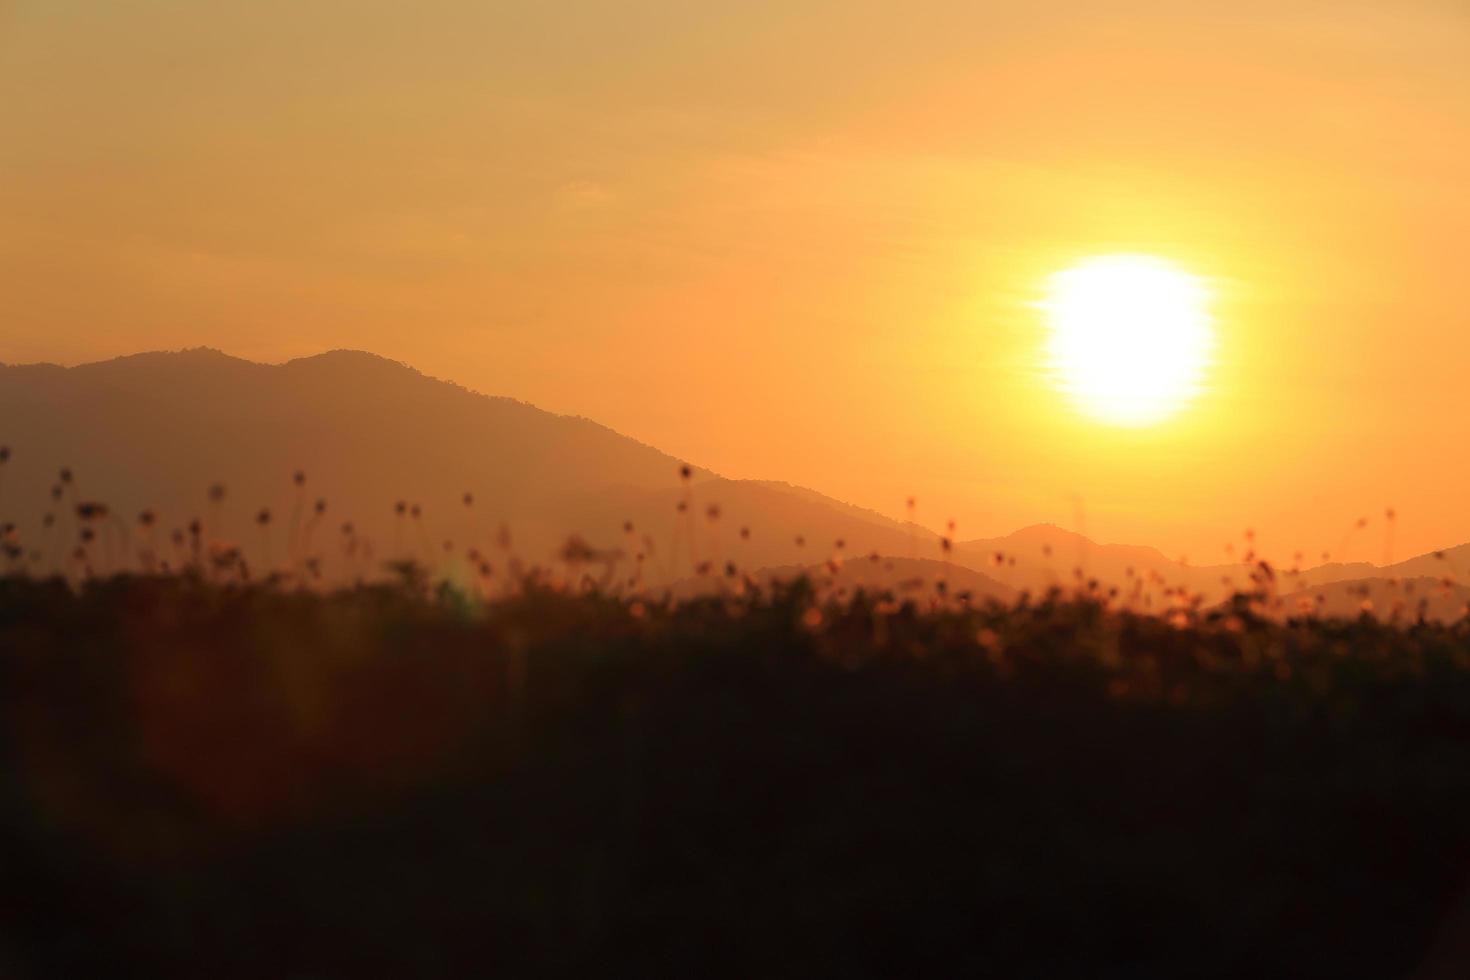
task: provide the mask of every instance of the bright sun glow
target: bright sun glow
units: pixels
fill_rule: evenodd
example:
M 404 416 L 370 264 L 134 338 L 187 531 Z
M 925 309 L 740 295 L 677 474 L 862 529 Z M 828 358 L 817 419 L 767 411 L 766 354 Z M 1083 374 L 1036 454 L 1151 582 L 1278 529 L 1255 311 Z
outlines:
M 1057 384 L 1087 415 L 1116 425 L 1141 426 L 1163 420 L 1180 409 L 1198 390 L 1213 347 L 1213 329 L 1207 309 L 1208 294 L 1202 280 L 1163 260 L 1145 255 L 1114 255 L 1088 259 L 1050 277 L 1043 306 L 1050 332 L 1046 355 Z

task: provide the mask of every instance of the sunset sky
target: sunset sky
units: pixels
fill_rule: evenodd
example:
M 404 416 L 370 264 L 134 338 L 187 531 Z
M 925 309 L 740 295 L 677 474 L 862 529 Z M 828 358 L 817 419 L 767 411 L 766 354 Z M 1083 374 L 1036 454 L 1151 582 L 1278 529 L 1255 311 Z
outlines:
M 955 517 L 963 539 L 1048 521 L 1206 562 L 1250 526 L 1270 553 L 1336 548 L 1358 516 L 1375 518 L 1346 557 L 1383 560 L 1382 510 L 1397 508 L 1396 558 L 1470 539 L 1470 6 L 1462 0 L 1230 2 L 658 2 L 210 0 L 0 0 L 0 361 L 80 363 L 143 350 L 204 346 L 267 362 L 343 347 L 371 350 L 476 389 L 583 416 L 729 476 L 783 479 L 900 517 L 911 493 L 930 527 Z M 1042 302 L 1049 276 L 1092 256 L 1156 255 L 1207 283 L 1216 342 L 1200 395 L 1162 422 L 1122 428 L 1079 412 L 1047 375 Z

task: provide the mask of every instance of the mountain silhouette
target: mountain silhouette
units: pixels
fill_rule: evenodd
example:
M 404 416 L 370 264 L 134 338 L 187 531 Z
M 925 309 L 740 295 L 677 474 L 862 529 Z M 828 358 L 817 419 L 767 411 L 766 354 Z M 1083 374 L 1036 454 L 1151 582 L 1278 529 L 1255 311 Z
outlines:
M 682 479 L 682 461 L 586 419 L 557 415 L 514 400 L 482 395 L 369 353 L 336 351 L 274 365 L 257 364 L 205 348 L 172 353 L 148 353 L 69 368 L 48 365 L 0 366 L 0 441 L 13 450 L 0 491 L 0 512 L 30 549 L 46 543 L 49 563 L 72 546 L 70 511 L 79 500 L 105 503 L 130 541 L 136 514 L 151 509 L 163 536 L 198 519 L 208 539 L 237 543 L 259 564 L 280 566 L 287 558 L 286 539 L 309 523 L 317 500 L 325 500 L 325 514 L 313 530 L 311 548 L 330 563 L 344 522 L 372 545 L 376 560 L 409 559 L 437 564 L 472 547 L 490 555 L 505 528 L 513 554 L 526 563 L 551 561 L 574 535 L 598 549 L 647 554 L 647 581 L 670 581 L 693 574 L 704 561 L 737 561 L 745 568 L 823 560 L 835 553 L 901 553 L 918 539 L 933 545 L 937 539 L 808 490 L 775 483 L 729 480 L 696 466 Z M 63 467 L 75 474 L 59 506 L 49 496 Z M 207 489 L 222 485 L 225 499 L 212 503 Z M 58 514 L 54 531 L 42 527 L 47 512 Z M 272 513 L 268 526 L 255 523 L 263 507 Z M 296 470 L 306 475 L 300 489 L 292 483 Z
M 1034 525 L 1004 536 L 958 542 L 946 553 L 937 532 L 776 480 L 733 480 L 685 462 L 585 418 L 558 415 L 510 398 L 487 396 L 367 352 L 339 350 L 268 366 L 201 348 L 141 354 L 67 368 L 45 364 L 0 366 L 0 442 L 13 453 L 0 476 L 0 521 L 10 522 L 38 571 L 60 568 L 78 540 L 77 503 L 105 503 L 111 516 L 92 559 L 120 567 L 146 536 L 136 518 L 145 509 L 158 516 L 148 540 L 167 556 L 171 534 L 198 520 L 204 540 L 239 546 L 255 568 L 283 568 L 310 555 L 335 577 L 396 560 L 411 560 L 443 571 L 458 566 L 472 549 L 493 565 L 557 563 L 571 541 L 599 556 L 619 556 L 621 576 L 642 556 L 641 581 L 663 586 L 717 577 L 731 564 L 740 572 L 767 577 L 842 563 L 847 585 L 871 587 L 947 577 L 954 588 L 997 597 L 1097 582 L 1151 609 L 1171 601 L 1165 590 L 1183 590 L 1212 602 L 1254 584 L 1246 564 L 1188 565 L 1145 546 L 1102 544 L 1054 525 Z M 1325 565 L 1279 578 L 1277 594 L 1304 593 L 1335 583 L 1388 579 L 1442 579 L 1470 568 L 1470 544 L 1383 568 L 1363 563 Z M 58 503 L 51 497 L 64 467 L 73 474 Z M 362 550 L 346 555 L 345 524 Z M 223 500 L 210 499 L 212 486 L 223 487 Z M 887 561 L 863 565 L 874 553 Z
M 1340 618 L 1355 618 L 1366 612 L 1378 618 L 1411 621 L 1422 615 L 1425 619 L 1449 622 L 1462 618 L 1470 607 L 1470 588 L 1456 582 L 1447 582 L 1440 578 L 1375 576 L 1368 578 L 1330 582 L 1308 589 L 1282 595 L 1281 612 L 1287 616 L 1307 613 Z

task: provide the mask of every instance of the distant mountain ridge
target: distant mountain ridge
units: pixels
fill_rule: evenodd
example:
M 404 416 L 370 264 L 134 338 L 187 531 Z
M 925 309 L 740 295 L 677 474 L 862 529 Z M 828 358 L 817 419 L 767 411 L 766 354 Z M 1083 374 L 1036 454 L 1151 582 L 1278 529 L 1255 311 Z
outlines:
M 1312 614 L 1352 619 L 1366 613 L 1382 618 L 1413 620 L 1422 615 L 1427 620 L 1454 621 L 1465 615 L 1470 606 L 1470 586 L 1429 576 L 1409 577 L 1376 576 L 1360 579 L 1334 581 L 1283 595 L 1281 612 L 1286 615 Z
M 681 461 L 587 419 L 551 414 L 523 402 L 477 393 L 365 352 L 335 351 L 268 366 L 203 348 L 173 353 L 153 352 L 73 367 L 22 365 L 0 367 L 0 442 L 13 450 L 0 498 L 0 515 L 16 523 L 27 546 L 60 536 L 43 534 L 42 517 L 52 511 L 65 526 L 66 508 L 53 505 L 49 494 L 63 466 L 75 474 L 64 501 L 99 500 L 128 521 L 145 508 L 159 514 L 161 534 L 200 519 L 210 537 L 239 543 L 263 561 L 275 535 L 273 565 L 284 557 L 284 537 L 324 498 L 327 510 L 313 541 L 331 557 L 334 545 L 324 531 L 350 521 L 356 534 L 375 543 L 375 556 L 434 560 L 472 548 L 488 553 L 505 525 L 515 554 L 526 561 L 549 561 L 571 534 L 603 547 L 646 552 L 650 577 L 671 580 L 716 557 L 754 567 L 828 555 L 840 540 L 850 553 L 900 552 L 913 536 L 878 516 L 801 489 L 728 479 L 695 466 L 684 481 Z M 253 520 L 263 507 L 271 510 L 272 523 L 260 528 Z M 223 485 L 225 500 L 211 504 L 206 488 Z M 297 469 L 307 477 L 299 491 L 290 480 Z M 408 517 L 394 513 L 401 500 Z
M 1034 525 L 1005 536 L 956 542 L 946 554 L 937 532 L 776 480 L 731 480 L 695 465 L 682 480 L 683 461 L 588 419 L 554 414 L 513 399 L 482 394 L 364 351 L 337 350 L 267 366 L 204 347 L 176 352 L 152 352 L 71 367 L 43 364 L 0 366 L 0 443 L 13 450 L 0 487 L 0 521 L 14 522 L 27 549 L 44 548 L 57 561 L 77 530 L 65 512 L 79 500 L 104 501 L 126 526 L 145 508 L 157 514 L 160 537 L 199 519 L 209 538 L 236 542 L 264 565 L 281 565 L 306 524 L 313 523 L 310 546 L 329 566 L 342 552 L 342 524 L 372 546 L 376 561 L 404 557 L 437 565 L 453 563 L 471 548 L 495 561 L 548 562 L 574 534 L 602 551 L 622 551 L 629 564 L 642 552 L 644 581 L 669 583 L 698 575 L 702 566 L 731 563 L 749 572 L 879 556 L 918 562 L 946 562 L 982 575 L 996 590 L 1038 591 L 1095 579 L 1122 592 L 1182 587 L 1214 600 L 1251 584 L 1246 565 L 1186 566 L 1147 546 L 1102 545 L 1054 525 Z M 1379 576 L 1441 578 L 1449 569 L 1470 569 L 1470 544 L 1382 569 L 1366 564 L 1321 566 L 1277 584 L 1281 592 Z M 63 466 L 75 474 L 61 507 L 50 498 Z M 211 503 L 206 488 L 223 485 L 224 501 Z M 326 501 L 322 519 L 312 522 L 317 499 Z M 299 469 L 307 479 L 299 489 L 290 478 Z M 263 507 L 271 512 L 269 524 L 255 523 Z M 43 527 L 46 513 L 55 513 L 55 528 Z

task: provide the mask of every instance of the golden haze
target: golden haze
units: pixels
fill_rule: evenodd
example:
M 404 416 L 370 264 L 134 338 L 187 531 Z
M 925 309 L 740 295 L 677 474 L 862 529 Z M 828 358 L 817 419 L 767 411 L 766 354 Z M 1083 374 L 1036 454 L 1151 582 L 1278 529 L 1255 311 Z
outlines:
M 1462 268 L 1470 241 L 1470 10 L 1451 2 L 1027 4 L 917 3 L 587 4 L 576 19 L 540 3 L 427 0 L 423 4 L 283 2 L 89 4 L 16 0 L 0 6 L 0 87 L 25 96 L 0 101 L 0 360 L 73 362 L 201 343 L 273 361 L 339 346 L 371 350 L 474 387 L 590 418 L 727 474 L 791 480 L 897 516 L 912 492 L 931 527 L 956 517 L 963 538 L 1082 516 L 1087 534 L 1212 560 L 1249 523 L 1268 552 L 1333 547 L 1358 516 L 1397 506 L 1399 556 L 1470 539 L 1462 402 L 1470 336 Z M 1117 429 L 1079 415 L 1046 383 L 1037 302 L 1048 276 L 1092 255 L 1156 254 L 1210 279 L 1217 338 L 1207 386 L 1179 412 L 1154 426 Z M 1381 559 L 1379 538 L 1363 536 L 1353 557 Z

